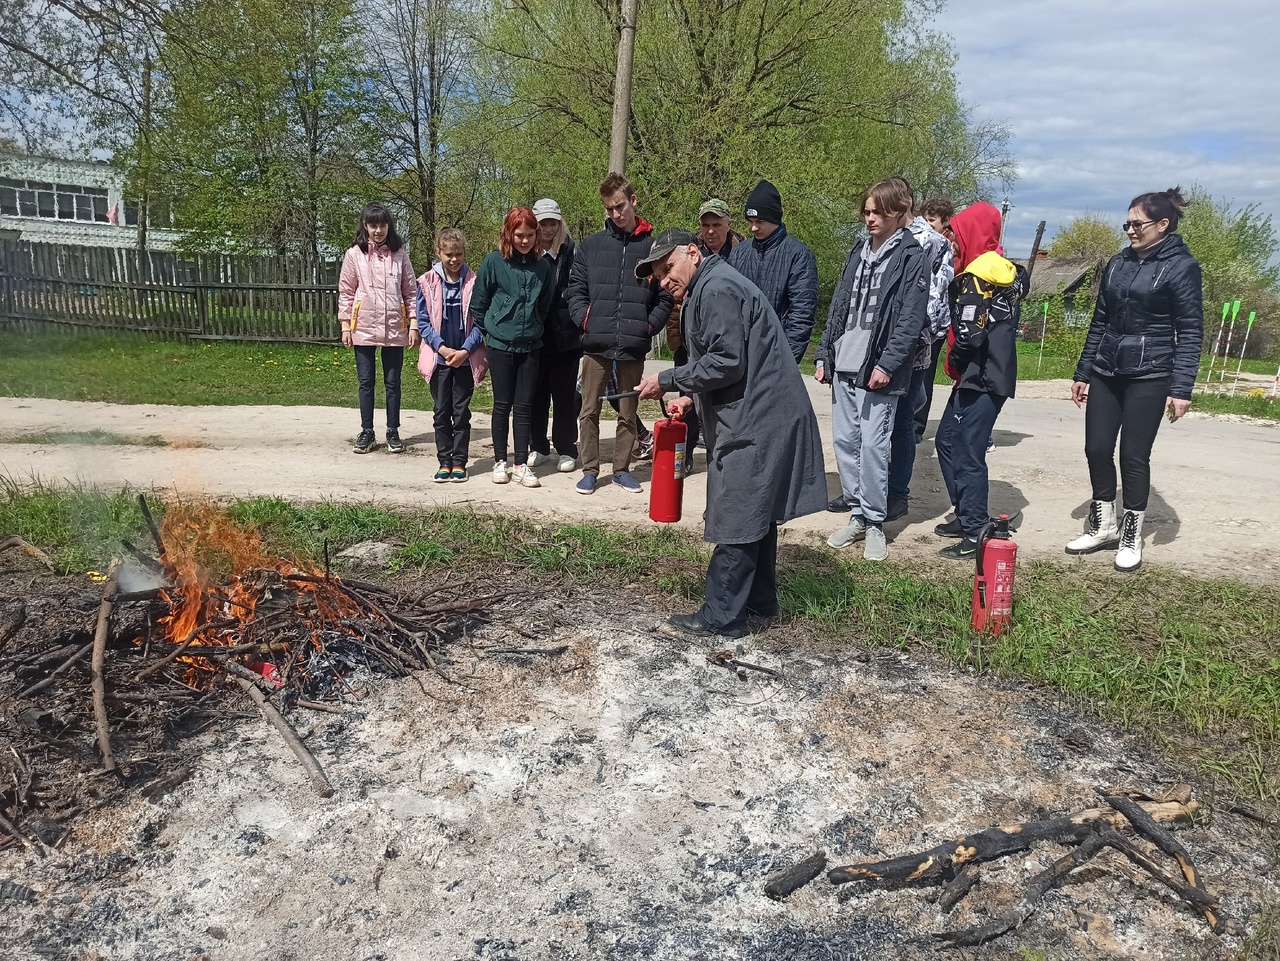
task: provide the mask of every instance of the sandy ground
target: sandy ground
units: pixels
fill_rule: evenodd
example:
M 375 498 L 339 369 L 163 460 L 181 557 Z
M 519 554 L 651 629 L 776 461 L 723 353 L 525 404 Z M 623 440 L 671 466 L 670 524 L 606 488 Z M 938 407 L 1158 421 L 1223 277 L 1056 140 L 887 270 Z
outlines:
M 554 467 L 539 466 L 541 489 L 491 484 L 492 446 L 487 415 L 473 417 L 473 476 L 468 484 L 435 485 L 429 480 L 436 467 L 430 412 L 404 411 L 401 432 L 411 449 L 403 455 L 353 455 L 349 443 L 359 427 L 354 410 L 312 407 L 175 407 L 16 399 L 0 404 L 0 441 L 43 430 L 101 430 L 130 437 L 162 436 L 169 447 L 39 445 L 0 442 L 0 473 L 19 481 L 36 477 L 48 481 L 244 497 L 267 494 L 302 500 L 334 499 L 410 507 L 446 503 L 579 520 L 593 517 L 613 523 L 647 524 L 647 498 L 606 486 L 587 498 L 573 491 L 580 474 L 556 474 Z M 1280 427 L 1248 419 L 1191 415 L 1176 424 L 1163 423 L 1153 454 L 1153 492 L 1146 520 L 1146 559 L 1197 573 L 1222 573 L 1253 581 L 1280 581 L 1273 554 L 1280 545 Z M 1017 543 L 1029 556 L 1070 562 L 1061 546 L 1078 531 L 1087 510 L 1089 487 L 1083 452 L 1083 413 L 1069 401 L 1067 381 L 1020 384 L 1020 396 L 1005 406 L 994 435 L 999 449 L 989 456 L 992 512 L 1024 512 Z M 887 526 L 892 556 L 928 556 L 941 545 L 931 529 L 949 508 L 930 440 L 919 446 L 910 516 Z M 842 520 L 824 512 L 792 522 L 784 533 L 787 540 L 819 544 Z M 699 531 L 705 493 L 704 452 L 697 452 L 697 473 L 686 483 L 684 528 Z M 839 490 L 830 443 L 831 420 L 828 389 L 807 381 L 826 444 L 828 485 L 833 494 Z M 1102 554 L 1074 562 L 1110 567 L 1112 555 Z M 604 456 L 611 454 L 612 422 L 603 422 Z M 946 393 L 936 396 L 930 438 Z M 651 466 L 640 463 L 635 476 L 646 483 Z

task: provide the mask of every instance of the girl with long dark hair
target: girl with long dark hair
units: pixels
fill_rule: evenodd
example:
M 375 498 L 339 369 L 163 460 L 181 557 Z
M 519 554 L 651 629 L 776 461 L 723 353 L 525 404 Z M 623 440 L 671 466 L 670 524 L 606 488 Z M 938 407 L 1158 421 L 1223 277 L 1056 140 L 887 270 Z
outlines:
M 419 336 L 416 325 L 410 323 L 416 296 L 415 275 L 402 239 L 398 233 L 391 212 L 381 203 L 371 203 L 362 209 L 353 245 L 344 256 L 338 287 L 339 317 L 344 347 L 354 347 L 358 381 L 361 430 L 353 446 L 354 453 L 365 454 L 376 448 L 373 420 L 377 357 L 380 348 L 386 397 L 386 444 L 389 453 L 401 453 L 405 447 L 399 435 L 402 368 L 405 348 L 417 347 Z
M 1092 487 L 1092 500 L 1084 533 L 1065 546 L 1068 554 L 1083 554 L 1116 548 L 1115 569 L 1130 572 L 1141 565 L 1143 522 L 1150 492 L 1150 454 L 1163 414 L 1173 423 L 1189 410 L 1203 339 L 1201 268 L 1176 230 L 1187 202 L 1177 187 L 1161 192 L 1143 193 L 1131 202 L 1124 228 L 1131 246 L 1112 258 L 1104 271 L 1099 297 L 1072 387 L 1072 397 L 1077 406 L 1086 406 L 1085 447 Z M 1117 474 L 1114 456 L 1118 437 L 1123 514 L 1116 516 Z

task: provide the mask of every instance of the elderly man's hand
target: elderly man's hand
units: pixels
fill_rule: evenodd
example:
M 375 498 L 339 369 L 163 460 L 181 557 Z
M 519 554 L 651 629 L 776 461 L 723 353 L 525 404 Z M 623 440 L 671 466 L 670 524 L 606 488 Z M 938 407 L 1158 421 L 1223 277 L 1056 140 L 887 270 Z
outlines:
M 682 396 L 676 396 L 667 406 L 669 412 L 674 411 L 676 416 L 682 420 L 687 418 L 694 405 L 693 398 Z
M 661 398 L 665 392 L 658 382 L 658 375 L 654 374 L 643 378 L 637 386 L 639 394 L 639 399 L 644 400 Z

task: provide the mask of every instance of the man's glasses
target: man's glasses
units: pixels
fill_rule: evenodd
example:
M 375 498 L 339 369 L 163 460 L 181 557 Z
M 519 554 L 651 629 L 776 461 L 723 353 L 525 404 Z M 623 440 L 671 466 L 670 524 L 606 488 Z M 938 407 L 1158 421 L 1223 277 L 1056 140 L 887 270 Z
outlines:
M 1153 220 L 1149 221 L 1127 221 L 1121 224 L 1123 231 L 1127 232 L 1131 230 L 1138 231 L 1149 225 L 1156 223 L 1158 221 Z

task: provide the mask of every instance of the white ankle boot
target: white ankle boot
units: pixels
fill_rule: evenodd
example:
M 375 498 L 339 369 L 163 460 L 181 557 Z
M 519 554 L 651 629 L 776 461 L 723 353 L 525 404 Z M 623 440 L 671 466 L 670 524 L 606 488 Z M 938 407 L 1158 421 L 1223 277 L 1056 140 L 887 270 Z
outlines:
M 1120 524 L 1120 542 L 1114 565 L 1116 570 L 1126 572 L 1137 570 L 1141 563 L 1142 545 L 1142 531 L 1144 511 L 1134 511 L 1126 510 Z
M 1119 542 L 1120 534 L 1114 502 L 1092 501 L 1084 534 L 1069 542 L 1065 549 L 1066 553 L 1075 555 L 1092 553 L 1100 550 L 1115 548 Z

